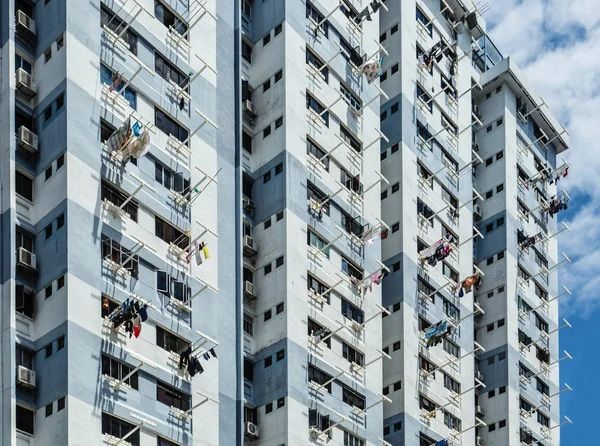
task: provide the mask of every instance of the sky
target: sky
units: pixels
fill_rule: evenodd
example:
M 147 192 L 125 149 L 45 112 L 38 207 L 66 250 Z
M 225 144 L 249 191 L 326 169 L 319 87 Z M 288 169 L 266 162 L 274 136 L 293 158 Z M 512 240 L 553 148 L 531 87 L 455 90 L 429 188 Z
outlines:
M 598 145 L 598 135 L 600 128 L 600 0 L 480 0 L 482 5 L 487 2 L 491 8 L 484 16 L 488 29 L 488 34 L 504 56 L 510 56 L 524 72 L 537 94 L 543 97 L 552 112 L 568 130 L 570 137 L 570 149 L 562 155 L 571 165 L 568 176 L 560 185 L 572 197 L 567 212 L 559 214 L 559 221 L 564 220 L 572 231 L 559 234 L 559 253 L 563 252 L 572 260 L 571 264 L 559 270 L 559 282 L 572 292 L 571 296 L 565 295 L 559 299 L 560 317 L 568 320 L 573 327 L 560 330 L 560 352 L 567 351 L 574 359 L 560 362 L 561 390 L 567 382 L 574 391 L 561 394 L 561 417 L 567 415 L 575 424 L 561 427 L 561 445 L 566 446 L 587 444 L 600 446 L 600 432 L 597 415 L 600 411 L 600 348 L 597 342 L 600 332 L 600 292 L 600 214 L 600 149 Z

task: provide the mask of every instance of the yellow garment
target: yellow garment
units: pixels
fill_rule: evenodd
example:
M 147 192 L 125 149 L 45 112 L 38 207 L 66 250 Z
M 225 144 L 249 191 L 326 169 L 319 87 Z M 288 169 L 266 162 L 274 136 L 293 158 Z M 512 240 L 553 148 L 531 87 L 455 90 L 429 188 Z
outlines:
M 207 245 L 205 245 L 202 247 L 202 251 L 204 255 L 205 259 L 209 259 L 210 258 L 209 251 Z

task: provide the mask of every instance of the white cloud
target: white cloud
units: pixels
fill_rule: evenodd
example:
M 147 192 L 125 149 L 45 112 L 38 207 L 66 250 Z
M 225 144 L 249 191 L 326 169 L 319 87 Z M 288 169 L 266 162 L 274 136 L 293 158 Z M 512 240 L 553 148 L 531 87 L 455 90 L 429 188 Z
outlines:
M 503 55 L 510 55 L 522 69 L 537 92 L 545 99 L 553 113 L 568 129 L 570 136 L 570 149 L 563 155 L 573 166 L 568 177 L 560 185 L 569 191 L 575 203 L 585 201 L 585 207 L 571 206 L 577 208 L 577 212 L 570 215 L 568 223 L 573 232 L 561 234 L 559 250 L 566 253 L 573 261 L 571 265 L 561 270 L 560 280 L 574 293 L 572 297 L 563 301 L 562 311 L 589 314 L 591 310 L 600 305 L 600 268 L 600 158 L 598 146 L 600 127 L 600 29 L 600 0 L 488 0 L 492 9 L 484 16 L 488 23 L 488 33 Z

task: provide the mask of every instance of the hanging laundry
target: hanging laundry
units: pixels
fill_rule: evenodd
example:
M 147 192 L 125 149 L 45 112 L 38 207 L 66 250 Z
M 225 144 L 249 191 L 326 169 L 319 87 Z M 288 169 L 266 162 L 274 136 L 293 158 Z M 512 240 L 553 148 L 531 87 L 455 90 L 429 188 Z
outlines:
M 382 231 L 381 232 L 381 239 L 383 240 L 387 239 L 388 235 L 388 230 L 386 229 Z
M 141 328 L 137 326 L 134 325 L 133 330 L 133 334 L 135 338 L 138 338 L 141 332 Z
M 425 337 L 427 341 L 427 348 L 434 346 L 438 344 L 447 336 L 452 333 L 452 326 L 448 326 L 447 321 L 443 320 L 428 328 L 425 333 Z
M 123 148 L 123 151 L 127 151 L 128 158 L 132 156 L 138 159 L 145 155 L 149 151 L 150 139 L 149 133 L 147 129 L 143 129 L 140 136 L 134 136 L 129 142 L 126 147 Z
M 203 262 L 200 246 L 200 244 L 196 242 L 194 245 L 195 254 L 196 262 L 198 266 L 202 264 Z
M 208 245 L 203 242 L 202 245 L 202 252 L 205 258 L 205 259 L 209 259 L 210 257 L 209 251 L 207 246 Z
M 136 338 L 138 337 L 141 332 L 142 327 L 141 322 L 141 318 L 138 313 L 134 318 L 133 321 L 133 333 Z
M 141 123 L 140 125 L 139 121 L 137 121 L 133 124 L 132 128 L 134 136 L 140 136 L 142 128 Z
M 190 357 L 192 349 L 191 345 L 184 350 L 184 351 L 180 353 L 179 368 L 181 370 L 184 366 L 189 364 Z
M 426 248 L 419 252 L 419 254 L 421 258 L 426 259 L 434 255 L 438 247 L 443 246 L 444 242 L 444 239 L 440 239 L 432 245 L 430 247 Z
M 182 110 L 185 108 L 185 102 L 184 97 L 181 97 L 179 104 L 179 109 Z
M 386 272 L 383 272 L 379 271 L 374 273 L 371 275 L 371 281 L 377 285 L 380 285 L 383 279 L 387 274 L 387 270 Z
M 370 291 L 372 291 L 372 281 L 371 277 L 367 277 L 362 283 L 362 292 L 363 298 L 366 294 L 367 290 Z
M 210 355 L 209 357 L 208 353 L 204 353 L 203 355 L 203 359 L 207 360 L 207 362 L 210 358 Z
M 195 376 L 196 373 L 203 373 L 204 370 L 201 365 L 199 361 L 196 357 L 191 357 L 188 364 L 187 369 L 188 372 L 191 377 Z
M 130 128 L 130 118 L 126 118 L 128 119 L 110 136 L 106 142 L 106 144 L 111 151 L 111 154 L 120 151 L 128 142 L 131 137 L 132 132 Z
M 369 84 L 376 80 L 382 73 L 382 68 L 383 58 L 376 54 L 368 61 L 364 63 L 362 68 L 362 72 L 365 76 Z
M 449 446 L 448 443 L 449 442 L 445 439 L 442 440 L 438 441 L 437 441 L 434 446 Z
M 480 280 L 480 275 L 477 273 L 468 277 L 462 281 L 460 285 L 462 291 L 463 289 L 465 293 L 469 293 L 471 290 L 473 286 L 477 286 Z
M 112 92 L 120 87 L 122 83 L 122 75 L 117 72 L 112 75 L 112 84 L 109 88 L 109 92 Z
M 210 354 L 215 358 L 217 358 L 217 356 L 215 352 L 214 348 L 211 348 L 209 351 Z
M 149 307 L 145 304 L 140 308 L 138 313 L 142 322 L 146 321 L 148 319 L 147 312 L 147 307 Z

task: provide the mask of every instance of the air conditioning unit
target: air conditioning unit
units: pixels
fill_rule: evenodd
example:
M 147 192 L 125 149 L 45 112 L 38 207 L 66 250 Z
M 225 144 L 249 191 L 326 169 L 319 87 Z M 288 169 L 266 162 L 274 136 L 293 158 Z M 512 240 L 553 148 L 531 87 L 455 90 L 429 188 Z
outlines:
M 252 212 L 255 208 L 255 206 L 252 200 L 249 198 L 245 196 L 243 198 L 243 204 L 244 210 L 248 212 Z
M 32 153 L 38 153 L 38 136 L 34 133 L 24 126 L 20 126 L 18 130 L 18 144 L 22 147 L 28 151 Z
M 246 280 L 244 283 L 244 294 L 248 296 L 254 296 L 253 289 L 253 283 L 249 282 L 251 281 Z
M 32 388 L 36 388 L 35 381 L 35 372 L 27 368 L 22 366 L 17 366 L 17 383 L 25 387 Z
M 35 21 L 24 13 L 23 11 L 19 10 L 17 12 L 17 25 L 23 28 L 32 35 L 36 35 L 35 25 Z
M 484 416 L 484 412 L 481 406 L 479 405 L 478 404 L 475 408 L 476 415 L 477 414 L 478 414 L 482 416 Z
M 243 250 L 245 255 L 250 256 L 254 256 L 257 252 L 254 241 L 251 236 L 246 235 L 244 238 L 244 243 Z
M 248 99 L 243 102 L 243 112 L 248 114 L 249 116 L 253 118 L 257 116 L 257 113 L 255 108 L 251 101 Z
M 481 437 L 479 436 L 477 436 L 476 439 L 476 446 L 482 446 L 483 442 Z
M 245 430 L 244 428 L 245 435 L 251 436 L 252 437 L 259 438 L 259 427 L 255 424 L 249 421 L 245 423 Z
M 35 97 L 36 93 L 36 86 L 31 75 L 21 68 L 18 68 L 16 72 L 16 88 L 29 98 Z
M 27 266 L 33 269 L 37 269 L 36 266 L 36 255 L 27 250 L 19 246 L 18 251 L 18 257 L 17 259 L 19 264 L 22 264 Z

